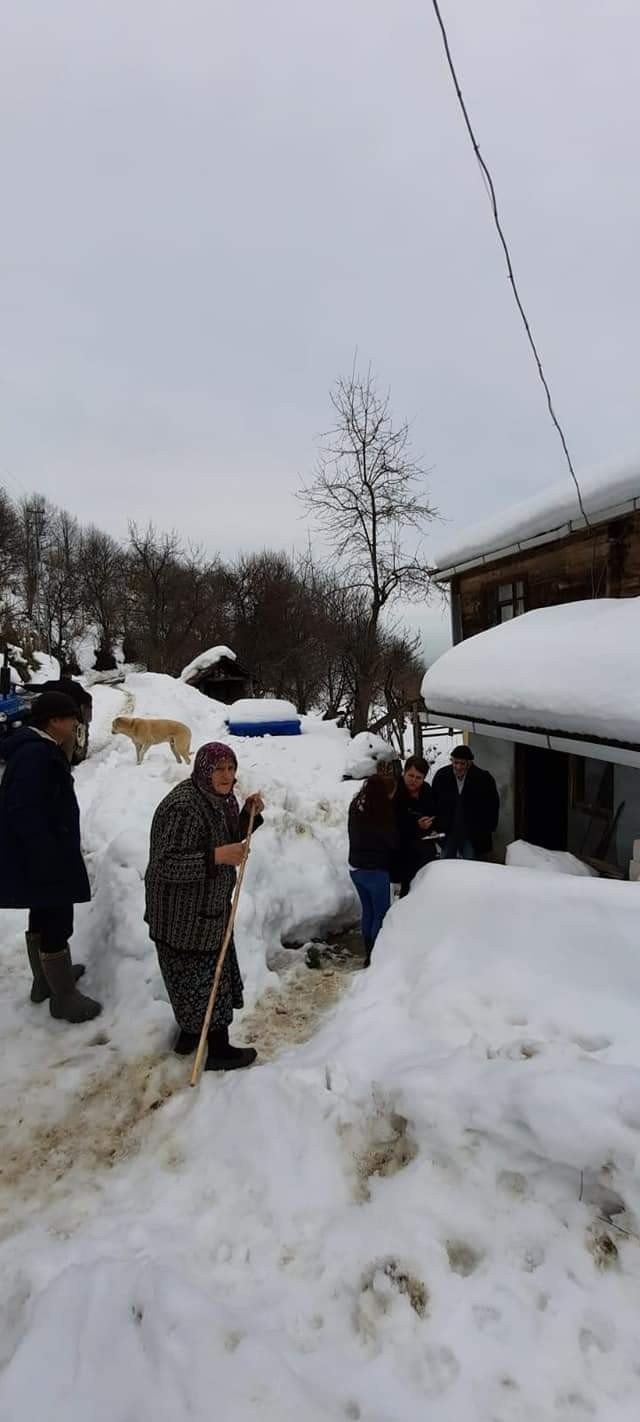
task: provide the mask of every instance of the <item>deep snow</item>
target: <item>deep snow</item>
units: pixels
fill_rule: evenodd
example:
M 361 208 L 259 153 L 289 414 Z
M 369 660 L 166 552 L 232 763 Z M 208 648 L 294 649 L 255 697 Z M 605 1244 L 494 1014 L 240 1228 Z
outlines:
M 6 1067 L 2 1084 L 0 1204 L 0 1416 L 4 1422 L 36 1416 L 43 1422 L 209 1422 L 321 1422 L 343 1418 L 375 1422 L 636 1422 L 640 1392 L 637 1338 L 640 1100 L 638 897 L 637 886 L 496 866 L 441 862 L 429 867 L 387 918 L 369 974 L 360 974 L 315 1038 L 244 1074 L 186 1085 L 190 1066 L 167 1055 L 172 1022 L 140 915 L 147 826 L 156 802 L 186 772 L 159 747 L 137 768 L 131 746 L 107 732 L 113 714 L 134 702 L 137 713 L 175 716 L 192 724 L 194 745 L 221 733 L 223 709 L 169 678 L 136 676 L 120 691 L 98 688 L 92 757 L 76 772 L 96 901 L 80 914 L 75 952 L 88 960 L 87 985 L 105 994 L 105 1013 L 97 1022 L 72 1030 L 27 1003 L 20 915 L 3 915 L 0 1020 Z M 343 820 L 353 785 L 342 784 L 346 737 L 311 718 L 295 741 L 236 741 L 243 791 L 262 788 L 269 807 L 249 863 L 237 943 L 252 1000 L 279 982 L 264 962 L 282 963 L 280 939 L 320 931 L 353 915 Z

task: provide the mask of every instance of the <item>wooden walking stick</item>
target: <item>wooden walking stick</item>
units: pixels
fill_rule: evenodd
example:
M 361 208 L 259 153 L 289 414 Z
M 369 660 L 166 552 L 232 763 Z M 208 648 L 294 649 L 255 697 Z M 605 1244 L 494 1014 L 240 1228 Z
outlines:
M 226 956 L 233 932 L 239 897 L 247 861 L 255 816 L 255 808 L 251 806 L 243 856 L 240 864 L 232 900 L 230 913 L 217 964 L 190 1081 L 191 1087 L 195 1087 L 199 1080 L 206 1050 L 208 1033 Z

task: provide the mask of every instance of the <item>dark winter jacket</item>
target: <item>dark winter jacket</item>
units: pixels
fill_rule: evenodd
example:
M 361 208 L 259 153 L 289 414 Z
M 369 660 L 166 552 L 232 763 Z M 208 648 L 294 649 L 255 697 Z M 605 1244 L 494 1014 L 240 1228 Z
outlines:
M 226 810 L 223 801 L 205 796 L 190 779 L 180 783 L 162 800 L 153 817 L 150 838 L 150 856 L 145 878 L 146 904 L 145 918 L 151 939 L 167 948 L 189 952 L 215 952 L 221 945 L 236 877 L 235 867 L 214 864 L 214 849 L 225 844 L 240 842 L 247 834 L 248 816 L 244 811 L 238 816 Z M 255 816 L 254 830 L 262 824 L 262 816 Z
M 349 847 L 349 864 L 352 869 L 379 870 L 391 873 L 395 866 L 398 848 L 398 837 L 392 813 L 388 827 L 381 826 L 372 822 L 365 812 L 360 795 L 357 795 L 350 805 L 348 819 Z
M 434 795 L 430 786 L 425 782 L 414 799 L 409 793 L 402 778 L 398 784 L 393 803 L 396 819 L 398 839 L 397 867 L 395 877 L 399 883 L 408 883 L 415 875 L 419 869 L 436 858 L 435 842 L 424 841 L 425 832 L 420 828 L 418 822 L 420 818 L 435 816 L 436 812 Z
M 90 886 L 80 847 L 79 811 L 70 766 L 65 752 L 53 742 L 27 727 L 6 738 L 2 744 L 2 757 L 7 764 L 0 785 L 0 906 L 7 908 L 57 907 L 89 901 Z
M 434 776 L 433 789 L 437 819 L 434 828 L 450 836 L 455 836 L 455 842 L 460 848 L 465 840 L 469 839 L 477 854 L 487 854 L 492 848 L 492 835 L 498 823 L 500 804 L 496 783 L 490 773 L 472 764 L 466 774 L 463 789 L 459 792 L 455 775 L 452 767 L 444 767 Z

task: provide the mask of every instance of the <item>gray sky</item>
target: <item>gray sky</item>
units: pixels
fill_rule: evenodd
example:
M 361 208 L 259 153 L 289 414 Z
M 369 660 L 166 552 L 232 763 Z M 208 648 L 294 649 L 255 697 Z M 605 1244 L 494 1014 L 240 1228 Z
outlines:
M 428 467 L 431 496 L 451 525 L 463 525 L 564 476 L 563 462 L 511 298 L 487 202 L 450 85 L 430 0 L 51 0 L 22 0 L 5 8 L 0 63 L 2 218 L 0 229 L 0 479 L 14 495 L 34 488 L 121 536 L 129 518 L 170 526 L 224 554 L 266 544 L 290 547 L 305 537 L 292 491 L 314 463 L 316 437 L 328 423 L 328 389 L 337 372 L 349 369 L 355 347 L 391 388 L 394 412 L 413 421 L 415 447 Z M 640 187 L 638 183 L 640 5 L 628 0 L 441 0 L 466 98 L 494 178 L 520 282 L 577 467 L 637 450 Z M 422 620 L 431 657 L 447 634 L 438 608 Z

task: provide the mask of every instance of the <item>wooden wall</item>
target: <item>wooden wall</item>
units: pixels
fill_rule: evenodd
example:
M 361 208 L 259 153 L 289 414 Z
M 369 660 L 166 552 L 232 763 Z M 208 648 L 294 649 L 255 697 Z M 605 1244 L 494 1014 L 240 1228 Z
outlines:
M 460 575 L 452 581 L 452 598 L 458 597 L 462 635 L 465 639 L 497 623 L 497 589 L 500 584 L 523 581 L 525 585 L 525 606 L 527 610 L 595 597 L 640 596 L 640 510 L 608 524 L 600 524 L 571 535 L 563 540 L 520 553 Z

